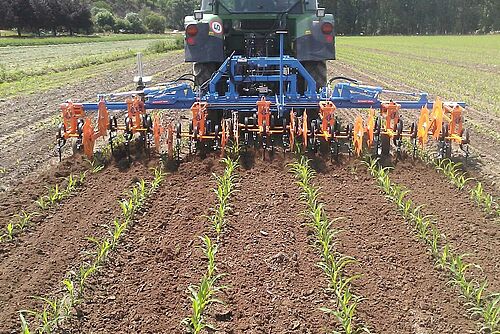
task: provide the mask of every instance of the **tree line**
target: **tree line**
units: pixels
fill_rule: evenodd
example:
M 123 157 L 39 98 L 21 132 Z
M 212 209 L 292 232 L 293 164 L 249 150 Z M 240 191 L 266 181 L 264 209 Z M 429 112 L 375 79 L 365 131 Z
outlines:
M 336 21 L 336 30 L 338 34 L 353 35 L 366 34 L 373 35 L 396 34 L 456 34 L 487 33 L 500 30 L 500 0 L 494 0 L 354 0 L 320 0 L 320 5 L 327 8 L 328 12 L 334 13 Z
M 183 29 L 184 16 L 191 14 L 199 5 L 199 0 L 32 0 L 0 0 L 0 28 L 17 30 L 20 35 L 22 31 L 38 32 L 49 31 L 55 35 L 59 30 L 72 34 L 76 32 L 110 31 L 126 33 L 163 32 L 166 28 Z M 397 34 L 455 34 L 486 33 L 500 30 L 500 0 L 328 0 L 319 0 L 319 4 L 335 15 L 337 33 L 347 35 L 367 34 L 372 35 Z
M 163 33 L 166 28 L 183 29 L 183 22 L 186 15 L 192 14 L 194 9 L 199 6 L 199 0 L 123 0 L 107 1 L 99 0 L 95 1 L 85 0 L 0 0 L 0 29 L 16 29 L 20 37 L 23 32 L 33 32 L 39 34 L 49 32 L 56 36 L 59 31 L 72 35 L 76 33 L 108 32 L 125 33 Z

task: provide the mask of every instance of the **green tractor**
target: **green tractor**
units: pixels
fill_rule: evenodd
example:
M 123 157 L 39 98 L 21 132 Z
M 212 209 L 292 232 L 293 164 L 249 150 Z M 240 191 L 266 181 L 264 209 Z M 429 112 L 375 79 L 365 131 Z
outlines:
M 317 89 L 326 86 L 327 77 L 326 60 L 335 59 L 334 19 L 332 14 L 325 14 L 324 8 L 319 8 L 316 0 L 202 0 L 201 9 L 194 12 L 194 16 L 185 17 L 185 61 L 194 63 L 195 84 L 199 87 L 204 85 L 219 68 L 226 58 L 233 54 L 248 57 L 276 57 L 280 55 L 278 31 L 287 31 L 284 46 L 284 54 L 297 58 L 316 81 Z M 304 91 L 306 87 L 305 80 L 299 78 L 298 86 L 300 91 Z M 252 87 L 248 87 L 249 94 L 251 93 Z

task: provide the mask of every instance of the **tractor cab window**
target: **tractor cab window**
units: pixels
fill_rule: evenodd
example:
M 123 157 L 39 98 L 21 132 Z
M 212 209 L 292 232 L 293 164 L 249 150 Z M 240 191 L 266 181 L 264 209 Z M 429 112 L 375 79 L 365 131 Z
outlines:
M 219 8 L 219 12 L 223 11 L 227 11 L 231 13 L 279 13 L 286 12 L 297 13 L 301 13 L 303 9 L 302 4 L 303 0 L 218 0 Z

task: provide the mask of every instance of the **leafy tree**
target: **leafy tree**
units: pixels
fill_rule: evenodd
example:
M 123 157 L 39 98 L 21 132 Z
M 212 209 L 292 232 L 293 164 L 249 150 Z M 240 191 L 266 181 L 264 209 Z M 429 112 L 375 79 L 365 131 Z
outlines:
M 109 30 L 114 27 L 115 22 L 115 18 L 113 14 L 110 12 L 106 10 L 101 10 L 96 14 L 94 19 L 96 24 L 101 30 L 105 31 Z
M 194 11 L 199 5 L 200 2 L 197 0 L 166 0 L 163 4 L 163 8 L 165 15 L 167 19 L 167 26 L 171 28 L 178 29 L 184 29 L 184 20 L 185 16 L 192 15 Z
M 145 18 L 145 24 L 150 32 L 155 33 L 164 33 L 166 28 L 166 19 L 164 16 L 154 13 L 152 13 Z
M 131 31 L 131 27 L 129 21 L 126 20 L 122 18 L 117 18 L 115 22 L 114 29 L 113 29 L 115 33 L 130 33 Z
M 125 16 L 125 20 L 129 22 L 131 31 L 133 33 L 143 33 L 147 30 L 146 29 L 139 15 L 139 14 L 131 12 L 132 13 L 129 13 Z

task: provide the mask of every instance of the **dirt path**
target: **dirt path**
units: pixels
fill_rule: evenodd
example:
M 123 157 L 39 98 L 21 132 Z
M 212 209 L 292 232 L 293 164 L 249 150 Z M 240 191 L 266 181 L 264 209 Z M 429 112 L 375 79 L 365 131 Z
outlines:
M 206 268 L 206 263 L 200 250 L 195 247 L 200 244 L 199 238 L 208 228 L 204 216 L 215 202 L 215 195 L 208 189 L 214 185 L 210 174 L 218 167 L 215 161 L 208 159 L 202 162 L 192 162 L 184 163 L 178 172 L 167 176 L 154 201 L 149 204 L 144 217 L 140 218 L 128 232 L 126 238 L 97 277 L 90 280 L 84 304 L 79 307 L 79 316 L 72 319 L 65 325 L 67 333 L 182 333 L 184 328 L 181 324 L 182 319 L 190 314 L 190 305 L 187 292 L 188 285 L 198 283 Z
M 61 286 L 65 273 L 82 263 L 86 251 L 91 251 L 95 247 L 86 240 L 87 237 L 104 235 L 107 231 L 102 225 L 111 223 L 112 219 L 119 215 L 120 209 L 117 201 L 123 197 L 128 188 L 140 178 L 150 175 L 149 167 L 137 162 L 129 169 L 123 171 L 113 166 L 108 168 L 89 180 L 85 188 L 75 196 L 67 200 L 58 207 L 51 211 L 48 216 L 29 232 L 22 235 L 15 244 L 2 244 L 0 250 L 1 255 L 0 260 L 0 333 L 18 332 L 20 328 L 17 311 L 24 309 L 31 309 L 37 305 L 31 296 L 43 296 L 57 291 Z
M 466 260 L 480 265 L 489 283 L 489 291 L 500 292 L 500 231 L 497 223 L 490 219 L 486 218 L 484 212 L 470 200 L 467 193 L 459 191 L 437 172 L 422 164 L 405 161 L 398 164 L 396 168 L 391 174 L 391 181 L 406 186 L 411 192 L 408 197 L 419 205 L 425 205 L 424 212 L 433 215 L 436 219 L 439 230 L 446 236 L 453 247 L 459 254 L 469 254 Z
M 217 322 L 220 333 L 320 333 L 332 327 L 332 323 L 318 307 L 328 305 L 328 297 L 324 292 L 327 282 L 322 272 L 316 265 L 319 259 L 308 235 L 309 231 L 307 227 L 302 225 L 303 219 L 300 215 L 304 208 L 298 202 L 298 190 L 291 175 L 287 174 L 287 169 L 284 162 L 278 161 L 273 162 L 256 160 L 254 166 L 248 170 L 242 170 L 237 193 L 232 202 L 233 211 L 229 221 L 229 231 L 222 237 L 218 266 L 221 272 L 228 273 L 222 284 L 230 287 L 222 298 L 227 304 L 225 314 L 215 316 L 225 320 Z
M 57 155 L 55 151 L 55 136 L 57 125 L 55 121 L 59 113 L 59 107 L 61 103 L 68 99 L 75 101 L 95 101 L 98 93 L 114 91 L 130 85 L 136 72 L 135 65 L 131 65 L 119 71 L 103 73 L 97 77 L 83 81 L 75 85 L 63 87 L 39 94 L 34 94 L 8 100 L 0 104 L 0 110 L 6 111 L 1 114 L 2 120 L 0 124 L 0 165 L 5 171 L 0 174 L 0 191 L 8 189 L 17 184 L 27 175 L 47 169 L 58 163 Z M 147 74 L 162 73 L 155 77 L 155 82 L 176 78 L 182 74 L 190 71 L 189 65 L 183 64 L 184 58 L 182 52 L 176 51 L 165 54 L 164 58 L 146 63 L 145 70 Z M 67 145 L 69 150 L 71 152 L 71 145 Z
M 366 168 L 356 160 L 339 167 L 323 166 L 315 182 L 322 187 L 322 199 L 330 219 L 337 217 L 346 218 L 336 223 L 336 228 L 340 230 L 338 247 L 341 252 L 356 258 L 358 265 L 350 270 L 353 274 L 362 274 L 362 277 L 354 282 L 354 290 L 365 298 L 359 305 L 359 315 L 374 333 L 420 333 L 425 334 L 442 333 L 475 333 L 475 324 L 465 313 L 465 309 L 458 300 L 458 292 L 452 291 L 446 283 L 448 278 L 434 269 L 433 261 L 423 245 L 414 236 L 408 225 L 378 190 L 371 176 L 367 174 Z

